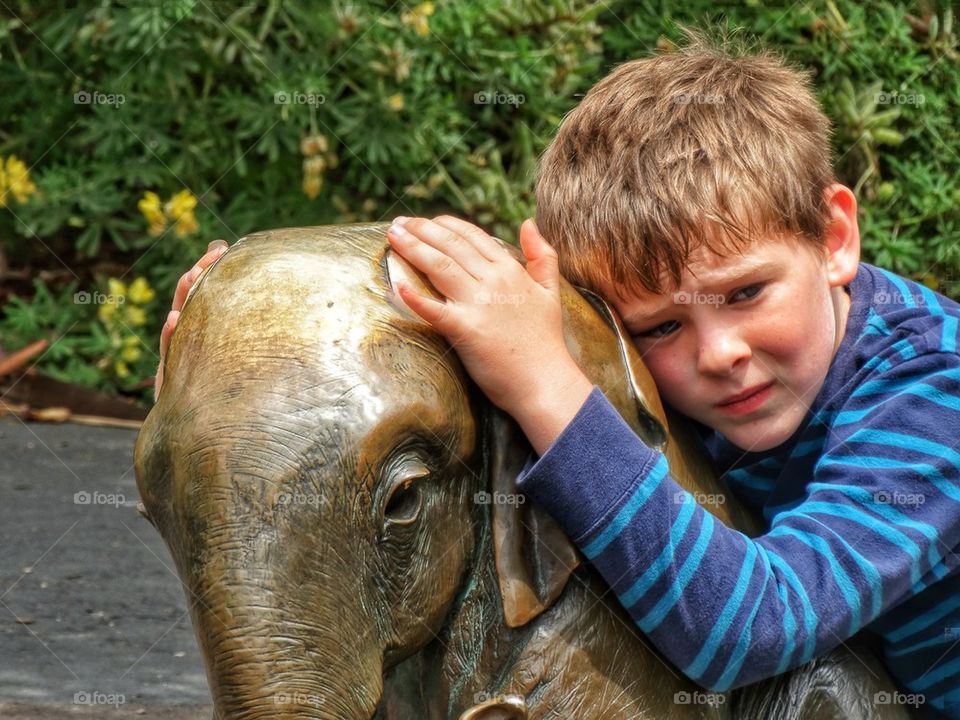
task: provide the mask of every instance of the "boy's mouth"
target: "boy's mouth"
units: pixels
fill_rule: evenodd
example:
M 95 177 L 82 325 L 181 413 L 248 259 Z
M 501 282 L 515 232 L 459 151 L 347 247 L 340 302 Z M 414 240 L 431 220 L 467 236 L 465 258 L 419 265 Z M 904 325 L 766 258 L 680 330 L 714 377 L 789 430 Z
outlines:
M 770 382 L 754 386 L 729 397 L 715 405 L 716 408 L 727 411 L 744 412 L 752 410 L 764 401 L 769 393 L 768 391 L 774 383 Z

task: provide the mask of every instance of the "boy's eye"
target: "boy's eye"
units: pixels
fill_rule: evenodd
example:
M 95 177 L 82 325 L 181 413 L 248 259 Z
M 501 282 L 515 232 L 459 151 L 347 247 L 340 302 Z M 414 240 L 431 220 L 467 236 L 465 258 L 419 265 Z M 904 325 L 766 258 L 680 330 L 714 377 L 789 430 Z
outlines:
M 667 321 L 649 330 L 636 333 L 637 337 L 652 338 L 657 338 L 664 337 L 674 332 L 680 326 L 677 321 L 671 320 L 672 321 Z
M 757 295 L 762 290 L 762 285 L 756 284 L 738 290 L 731 295 L 731 300 L 738 299 L 746 300 L 751 299 Z

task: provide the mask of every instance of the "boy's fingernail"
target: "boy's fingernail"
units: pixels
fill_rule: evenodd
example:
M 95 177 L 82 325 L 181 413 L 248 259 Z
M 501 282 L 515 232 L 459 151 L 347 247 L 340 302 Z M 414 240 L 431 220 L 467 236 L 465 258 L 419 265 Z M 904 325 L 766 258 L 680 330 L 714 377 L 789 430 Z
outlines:
M 393 221 L 393 225 L 403 225 L 411 219 L 411 218 L 404 216 L 397 216 Z
M 389 232 L 398 237 L 408 237 L 410 234 L 400 225 L 395 222 L 390 227 L 388 231 Z

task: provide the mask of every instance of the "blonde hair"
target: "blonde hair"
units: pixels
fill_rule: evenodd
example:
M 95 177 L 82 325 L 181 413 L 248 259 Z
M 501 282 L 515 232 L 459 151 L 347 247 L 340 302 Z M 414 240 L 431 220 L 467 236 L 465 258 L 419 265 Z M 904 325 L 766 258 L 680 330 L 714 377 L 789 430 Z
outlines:
M 826 219 L 825 188 L 833 181 L 829 123 L 813 93 L 807 73 L 791 68 L 769 51 L 749 55 L 741 47 L 732 53 L 727 37 L 719 45 L 688 29 L 689 43 L 675 52 L 624 63 L 595 85 L 564 121 L 542 158 L 536 184 L 538 227 L 559 253 L 561 272 L 571 281 L 596 291 L 613 283 L 632 291 L 665 292 L 664 277 L 670 278 L 676 289 L 690 252 L 700 246 L 725 258 L 765 234 L 775 233 L 822 248 Z

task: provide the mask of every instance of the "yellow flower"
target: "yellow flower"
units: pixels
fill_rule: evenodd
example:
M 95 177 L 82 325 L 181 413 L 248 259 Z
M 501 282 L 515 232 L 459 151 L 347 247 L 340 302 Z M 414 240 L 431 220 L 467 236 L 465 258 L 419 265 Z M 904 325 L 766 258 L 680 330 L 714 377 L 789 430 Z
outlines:
M 143 306 L 155 300 L 155 292 L 144 277 L 137 277 L 128 285 L 118 278 L 108 278 L 107 294 L 98 308 L 98 317 L 107 330 L 112 348 L 97 365 L 103 368 L 112 368 L 117 378 L 124 380 L 132 375 L 131 365 L 143 359 L 143 343 L 132 328 L 145 326 L 148 317 Z
M 142 305 L 151 302 L 155 297 L 155 293 L 145 278 L 141 276 L 135 279 L 128 288 L 127 292 L 127 296 L 130 301 L 135 304 Z
M 130 362 L 134 362 L 141 357 L 141 348 L 136 345 L 129 345 L 131 346 L 124 347 L 121 353 L 121 357 L 122 361 Z M 131 339 L 137 340 L 134 336 L 130 336 L 124 340 Z
M 429 23 L 428 19 L 434 12 L 434 4 L 431 2 L 425 2 L 417 5 L 411 12 L 402 14 L 401 19 L 404 24 L 413 26 L 416 33 L 421 36 L 425 36 L 429 34 Z
M 147 191 L 138 203 L 138 208 L 150 225 L 149 234 L 155 237 L 161 235 L 166 226 L 166 218 L 162 208 L 162 204 L 159 196 L 155 193 L 151 191 Z
M 309 157 L 324 152 L 328 149 L 328 142 L 325 136 L 318 134 L 312 134 L 305 137 L 301 140 L 300 150 L 303 155 Z
M 148 231 L 150 235 L 156 237 L 165 231 L 170 220 L 175 221 L 175 230 L 179 238 L 192 233 L 199 228 L 194 214 L 194 210 L 197 204 L 197 199 L 190 191 L 185 189 L 173 196 L 165 205 L 156 193 L 149 191 L 145 192 L 144 197 L 138 202 L 138 208 L 150 225 Z
M 139 327 L 146 324 L 146 315 L 143 309 L 133 304 L 126 306 L 126 316 L 128 324 L 132 327 Z
M 311 199 L 315 198 L 320 192 L 322 185 L 322 179 L 320 176 L 312 175 L 304 176 L 302 187 L 304 194 Z
M 940 282 L 937 276 L 931 273 L 927 273 L 922 276 L 921 281 L 925 286 L 933 290 L 938 290 L 940 286 Z
M 179 237 L 183 237 L 194 232 L 199 228 L 194 214 L 194 210 L 197 204 L 197 199 L 190 191 L 185 189 L 173 196 L 165 206 L 166 211 L 176 222 L 175 231 Z
M 105 325 L 109 325 L 114 317 L 118 306 L 117 303 L 111 302 L 107 302 L 99 305 L 97 312 L 98 317 Z
M 304 159 L 302 164 L 304 175 L 309 176 L 317 176 L 322 175 L 326 167 L 326 159 L 322 156 L 313 156 Z
M 127 289 L 125 284 L 121 280 L 114 278 L 109 278 L 108 283 L 108 294 L 104 302 L 101 303 L 97 311 L 98 316 L 105 325 L 109 326 L 120 306 L 125 302 Z
M 6 182 L 12 192 L 18 203 L 25 203 L 28 199 L 30 195 L 36 192 L 36 187 L 29 177 L 29 172 L 26 164 L 15 156 L 8 156 L 6 163 Z
M 197 199 L 190 191 L 185 189 L 174 195 L 171 199 L 165 206 L 166 212 L 174 219 L 178 219 L 183 215 L 187 213 L 192 213 L 197 204 Z
M 388 105 L 392 110 L 397 111 L 401 110 L 404 106 L 404 99 L 403 95 L 398 93 L 393 95 L 388 98 Z
M 175 231 L 180 238 L 193 233 L 198 229 L 198 224 L 193 213 L 189 211 L 176 220 Z
M 25 163 L 12 154 L 4 161 L 0 156 L 0 207 L 6 206 L 8 194 L 12 194 L 16 201 L 21 204 L 27 202 L 30 196 L 36 192 L 36 187 L 30 178 L 28 169 Z

